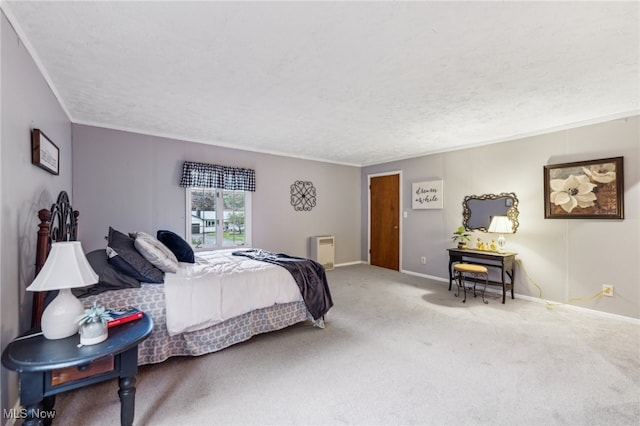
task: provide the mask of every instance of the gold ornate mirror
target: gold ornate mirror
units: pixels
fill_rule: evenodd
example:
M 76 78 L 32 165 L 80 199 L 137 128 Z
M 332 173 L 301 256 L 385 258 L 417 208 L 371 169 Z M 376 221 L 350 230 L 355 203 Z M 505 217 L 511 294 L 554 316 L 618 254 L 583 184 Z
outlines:
M 463 201 L 463 226 L 468 230 L 478 230 L 487 232 L 492 217 L 497 215 L 502 216 L 507 216 L 511 221 L 513 225 L 513 233 L 516 232 L 519 224 L 518 219 L 518 199 L 515 193 L 488 194 L 466 196 Z

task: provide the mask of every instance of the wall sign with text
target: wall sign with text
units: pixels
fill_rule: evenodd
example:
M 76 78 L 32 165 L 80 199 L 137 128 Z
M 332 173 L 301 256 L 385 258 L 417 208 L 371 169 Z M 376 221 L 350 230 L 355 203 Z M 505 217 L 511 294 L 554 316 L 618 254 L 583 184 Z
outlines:
M 412 209 L 443 209 L 443 180 L 437 180 L 435 181 L 416 182 L 412 184 Z
M 47 171 L 55 175 L 59 175 L 59 158 L 60 156 L 59 149 L 40 129 L 33 129 L 31 141 L 32 149 L 32 164 L 42 168 Z

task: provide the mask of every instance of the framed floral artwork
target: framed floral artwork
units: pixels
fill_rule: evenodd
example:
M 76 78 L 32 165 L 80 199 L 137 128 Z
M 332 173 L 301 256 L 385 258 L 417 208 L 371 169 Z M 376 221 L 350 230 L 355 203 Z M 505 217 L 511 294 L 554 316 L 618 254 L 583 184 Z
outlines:
M 606 219 L 624 219 L 624 210 L 623 157 L 615 157 L 611 158 L 544 166 L 544 190 L 545 218 Z

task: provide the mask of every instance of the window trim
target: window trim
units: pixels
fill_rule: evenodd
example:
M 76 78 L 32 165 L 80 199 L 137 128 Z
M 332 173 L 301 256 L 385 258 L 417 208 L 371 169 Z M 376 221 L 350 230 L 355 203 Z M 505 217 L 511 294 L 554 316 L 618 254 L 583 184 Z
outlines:
M 192 248 L 197 251 L 217 250 L 240 247 L 252 247 L 252 241 L 251 208 L 252 191 L 234 190 L 226 190 L 217 188 L 185 187 L 185 239 Z M 244 193 L 244 203 L 245 225 L 244 223 L 245 239 L 244 244 L 232 245 L 226 245 L 221 244 L 211 245 L 195 245 L 192 243 L 191 224 L 191 190 L 204 190 L 216 192 L 216 220 L 219 221 L 216 226 L 217 230 L 217 234 L 223 235 L 223 217 L 218 217 L 218 214 L 224 215 L 223 197 L 221 196 L 224 191 L 237 192 Z

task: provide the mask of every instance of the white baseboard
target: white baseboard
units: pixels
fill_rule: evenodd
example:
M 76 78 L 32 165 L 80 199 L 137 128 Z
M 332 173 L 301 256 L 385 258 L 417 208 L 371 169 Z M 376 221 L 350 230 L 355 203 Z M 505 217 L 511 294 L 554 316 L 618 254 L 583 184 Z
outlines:
M 410 275 L 416 276 L 429 279 L 435 281 L 440 281 L 448 284 L 449 280 L 448 279 L 430 275 L 415 272 L 406 270 L 401 270 L 400 272 L 405 274 Z
M 593 314 L 608 318 L 626 322 L 633 324 L 640 325 L 640 319 L 625 316 L 596 310 L 549 300 L 542 299 L 535 297 L 514 293 L 515 298 L 542 304 L 551 304 L 558 308 L 565 308 L 576 311 Z M 442 282 L 448 286 L 449 280 L 445 278 L 428 275 L 405 270 L 401 270 L 400 272 L 410 275 L 421 277 L 435 281 Z M 499 295 L 503 294 L 500 288 L 488 287 L 485 291 Z
M 366 262 L 362 261 L 352 261 L 354 262 L 349 262 L 337 264 L 333 265 L 337 268 L 338 267 L 350 266 L 353 265 L 362 264 L 366 264 Z
M 554 306 L 554 308 L 565 308 L 571 310 L 588 313 L 595 314 L 600 316 L 625 322 L 637 325 L 640 325 L 640 319 L 625 316 L 596 310 L 560 302 L 552 301 L 526 295 L 521 295 L 516 293 L 514 297 L 521 299 L 541 304 L 550 304 Z

